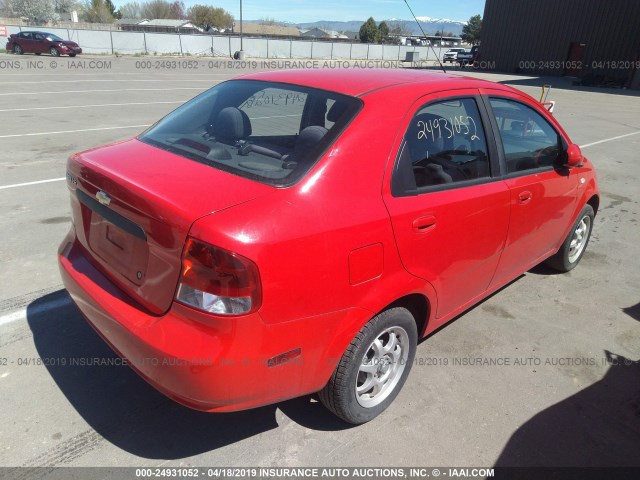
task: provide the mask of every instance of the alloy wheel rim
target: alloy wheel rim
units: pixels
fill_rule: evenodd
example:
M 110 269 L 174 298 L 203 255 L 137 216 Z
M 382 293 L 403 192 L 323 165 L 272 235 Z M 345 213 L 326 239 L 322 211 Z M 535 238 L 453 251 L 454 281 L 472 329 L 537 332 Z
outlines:
M 574 263 L 579 257 L 583 251 L 586 245 L 591 223 L 590 217 L 585 215 L 578 224 L 574 230 L 572 238 L 570 243 L 568 259 L 570 263 Z
M 401 378 L 406 366 L 409 353 L 409 336 L 404 328 L 397 326 L 393 326 L 382 331 L 367 349 L 360 364 L 356 378 L 355 387 L 356 398 L 361 407 L 370 408 L 382 403 L 394 390 Z

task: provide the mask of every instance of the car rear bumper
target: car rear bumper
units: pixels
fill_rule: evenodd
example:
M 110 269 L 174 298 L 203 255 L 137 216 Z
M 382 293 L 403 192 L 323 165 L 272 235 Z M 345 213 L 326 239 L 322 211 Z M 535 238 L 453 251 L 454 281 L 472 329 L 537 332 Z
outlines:
M 369 312 L 358 309 L 350 309 L 280 324 L 265 324 L 258 313 L 232 318 L 207 315 L 175 302 L 165 314 L 158 316 L 150 314 L 118 288 L 93 265 L 76 238 L 73 227 L 59 248 L 58 256 L 61 275 L 65 286 L 78 308 L 89 323 L 117 354 L 124 358 L 132 369 L 158 390 L 170 398 L 191 408 L 208 411 L 234 411 L 270 404 L 320 390 L 328 380 L 342 353 Z M 287 363 L 270 366 L 269 359 L 298 348 L 302 356 Z M 337 332 L 341 332 L 344 338 L 337 338 Z
M 149 314 L 117 288 L 91 264 L 79 243 L 75 242 L 73 229 L 59 248 L 59 265 L 64 284 L 78 308 L 93 328 L 137 373 L 158 390 L 173 400 L 197 410 L 216 411 L 239 410 L 272 403 L 308 393 L 302 387 L 302 365 L 295 361 L 275 367 L 267 367 L 267 350 L 263 347 L 269 336 L 268 328 L 257 314 L 234 318 L 205 316 L 209 324 L 203 324 L 199 317 L 204 315 L 175 302 L 166 314 L 159 316 Z

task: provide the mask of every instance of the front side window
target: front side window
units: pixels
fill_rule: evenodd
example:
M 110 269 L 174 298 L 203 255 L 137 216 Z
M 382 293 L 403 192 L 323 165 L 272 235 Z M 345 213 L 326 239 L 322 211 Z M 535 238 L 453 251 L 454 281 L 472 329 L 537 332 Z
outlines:
M 286 84 L 251 80 L 232 80 L 218 85 L 190 101 L 170 114 L 139 137 L 141 141 L 228 172 L 275 186 L 288 186 L 302 178 L 360 109 L 362 102 L 355 98 L 327 91 Z
M 410 163 L 416 187 L 420 188 L 481 179 L 490 177 L 490 169 L 485 134 L 476 102 L 472 97 L 441 101 L 427 105 L 415 114 L 406 133 L 400 161 L 404 164 Z
M 500 98 L 491 98 L 490 102 L 498 127 L 504 150 L 508 173 L 524 172 L 541 168 L 547 168 L 556 164 L 564 150 L 561 137 L 551 125 L 535 110 L 519 102 Z

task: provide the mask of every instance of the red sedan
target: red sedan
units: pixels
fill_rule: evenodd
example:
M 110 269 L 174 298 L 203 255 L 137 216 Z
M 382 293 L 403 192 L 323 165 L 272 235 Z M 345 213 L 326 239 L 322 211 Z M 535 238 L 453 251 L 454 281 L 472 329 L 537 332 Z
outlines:
M 34 31 L 23 31 L 17 34 L 11 34 L 6 45 L 6 50 L 15 54 L 34 53 L 39 56 L 42 53 L 48 53 L 52 56 L 68 55 L 72 57 L 82 53 L 82 50 L 76 42 L 65 40 L 53 34 L 44 32 Z
M 58 252 L 65 286 L 92 327 L 147 381 L 169 397 L 192 408 L 216 412 L 245 409 L 317 392 L 325 406 L 345 421 L 357 424 L 369 421 L 389 406 L 406 380 L 420 339 L 542 261 L 562 272 L 575 268 L 585 251 L 600 200 L 594 168 L 547 110 L 538 101 L 508 86 L 454 75 L 410 70 L 311 70 L 258 73 L 221 83 L 182 106 L 134 139 L 74 154 L 68 161 L 67 173 L 74 223 Z

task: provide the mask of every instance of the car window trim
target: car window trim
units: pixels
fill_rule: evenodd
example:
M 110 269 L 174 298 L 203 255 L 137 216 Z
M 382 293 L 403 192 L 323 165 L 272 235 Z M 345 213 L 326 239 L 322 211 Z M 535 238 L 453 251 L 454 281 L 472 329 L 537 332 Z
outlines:
M 392 197 L 404 197 L 415 196 L 452 189 L 469 187 L 501 180 L 503 176 L 501 163 L 498 157 L 497 145 L 491 131 L 490 118 L 479 90 L 470 88 L 476 93 L 461 94 L 431 99 L 410 110 L 411 119 L 415 118 L 416 113 L 432 104 L 461 99 L 471 99 L 475 101 L 482 125 L 487 146 L 487 153 L 489 165 L 490 175 L 486 177 L 443 184 L 418 187 L 413 179 L 411 186 L 407 184 L 407 179 L 410 175 L 406 172 L 407 166 L 402 164 L 401 157 L 406 145 L 404 138 L 408 124 L 402 134 L 402 140 L 398 149 L 392 170 L 391 187 Z M 430 96 L 447 92 L 445 91 L 437 91 L 424 96 Z
M 453 189 L 470 187 L 478 185 L 486 184 L 495 182 L 497 179 L 493 177 L 483 177 L 476 179 L 466 180 L 443 184 L 425 186 L 423 187 L 416 187 L 415 195 L 421 195 L 429 193 L 433 193 L 448 190 L 453 190 Z

